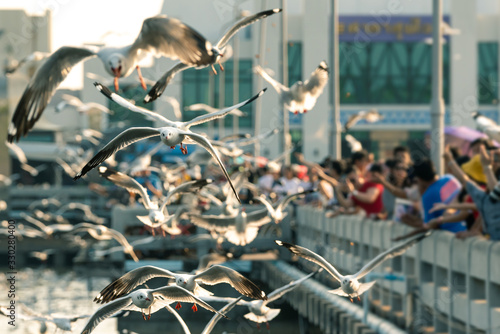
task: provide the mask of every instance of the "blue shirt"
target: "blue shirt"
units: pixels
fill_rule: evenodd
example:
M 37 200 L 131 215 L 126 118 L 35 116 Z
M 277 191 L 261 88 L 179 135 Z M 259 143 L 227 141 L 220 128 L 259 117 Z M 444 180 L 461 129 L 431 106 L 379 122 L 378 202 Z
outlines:
M 461 185 L 457 179 L 451 175 L 447 174 L 437 180 L 429 186 L 422 196 L 422 205 L 424 217 L 424 223 L 428 223 L 432 219 L 442 216 L 445 210 L 441 210 L 430 213 L 429 210 L 432 209 L 435 203 L 443 203 L 448 204 L 457 196 L 461 189 Z M 455 223 L 445 223 L 440 225 L 440 229 L 456 233 L 457 232 L 466 230 L 466 225 L 462 222 L 457 222 Z

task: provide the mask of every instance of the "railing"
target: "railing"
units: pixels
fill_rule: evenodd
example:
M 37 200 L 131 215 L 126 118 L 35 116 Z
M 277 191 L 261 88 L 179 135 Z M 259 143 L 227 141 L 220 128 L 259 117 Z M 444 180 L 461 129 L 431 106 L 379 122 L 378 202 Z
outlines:
M 430 236 L 408 250 L 404 255 L 385 262 L 373 272 L 378 273 L 393 273 L 407 278 L 403 281 L 393 280 L 378 280 L 370 292 L 361 297 L 369 298 L 371 310 L 410 332 L 459 333 L 500 333 L 500 243 L 488 241 L 483 238 L 456 239 L 453 233 L 437 231 Z M 374 221 L 353 216 L 339 216 L 327 219 L 323 210 L 305 206 L 297 209 L 296 226 L 297 244 L 308 248 L 321 254 L 342 273 L 351 274 L 357 272 L 361 267 L 378 254 L 396 244 L 391 239 L 410 232 L 411 228 L 389 221 Z M 319 277 L 326 281 L 328 275 L 323 272 Z

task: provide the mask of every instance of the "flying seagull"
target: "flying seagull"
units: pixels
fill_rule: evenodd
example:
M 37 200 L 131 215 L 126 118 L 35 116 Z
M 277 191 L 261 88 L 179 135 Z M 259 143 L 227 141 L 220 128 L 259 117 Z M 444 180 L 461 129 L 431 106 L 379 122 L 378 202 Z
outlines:
M 104 47 L 100 49 L 89 47 L 73 47 L 63 46 L 53 53 L 37 71 L 26 88 L 17 106 L 8 129 L 8 142 L 18 141 L 21 136 L 25 136 L 41 116 L 58 86 L 64 80 L 75 65 L 80 62 L 97 56 L 104 64 L 105 70 L 114 77 L 115 90 L 118 90 L 118 78 L 129 76 L 135 68 L 140 73 L 139 62 L 148 54 L 166 57 L 173 59 L 179 59 L 182 63 L 190 65 L 197 65 L 201 62 L 210 60 L 214 55 L 211 44 L 196 31 L 179 20 L 162 15 L 149 18 L 144 21 L 140 32 L 136 40 L 130 45 L 122 47 Z M 142 87 L 147 88 L 143 78 L 139 75 Z
M 234 308 L 243 297 L 244 296 L 240 296 L 229 303 L 219 310 L 219 313 L 215 314 L 212 318 L 207 324 L 203 331 L 202 330 L 201 334 L 210 334 L 217 323 L 221 318 L 221 314 L 225 315 L 226 314 Z
M 141 289 L 134 291 L 127 295 L 114 300 L 100 307 L 91 317 L 84 328 L 81 334 L 90 334 L 100 322 L 122 310 L 131 310 L 141 312 L 144 320 L 149 320 L 152 314 L 173 302 L 188 302 L 197 304 L 210 311 L 217 313 L 215 309 L 205 302 L 197 297 L 187 290 L 178 286 L 166 286 L 155 289 Z M 148 316 L 144 315 L 147 309 Z
M 472 116 L 476 124 L 478 130 L 486 134 L 489 138 L 498 142 L 500 142 L 500 127 L 496 122 L 489 118 L 483 115 L 479 112 L 473 112 Z
M 360 142 L 350 134 L 346 134 L 345 136 L 345 140 L 347 141 L 352 153 L 362 151 L 363 149 L 361 142 Z
M 275 205 L 271 204 L 266 198 L 263 194 L 253 199 L 260 201 L 263 205 L 264 204 L 269 212 L 269 216 L 275 220 L 275 223 L 279 223 L 282 220 L 287 216 L 287 212 L 285 210 L 289 203 L 293 200 L 300 196 L 318 191 L 315 189 L 308 190 L 288 195 L 284 197 Z
M 203 57 L 197 64 L 189 64 L 181 60 L 181 62 L 176 64 L 159 79 L 144 98 L 144 103 L 148 103 L 158 98 L 166 88 L 168 84 L 174 77 L 178 73 L 191 67 L 202 68 L 210 65 L 214 73 L 217 74 L 213 64 L 219 63 L 221 70 L 224 70 L 220 62 L 224 54 L 226 46 L 230 39 L 241 29 L 261 19 L 272 15 L 281 12 L 282 10 L 278 8 L 275 9 L 267 10 L 244 18 L 239 21 L 228 30 L 211 50 L 211 54 L 210 57 Z
M 360 271 L 353 275 L 349 275 L 343 276 L 326 260 L 321 256 L 306 248 L 277 240 L 275 241 L 278 245 L 286 248 L 291 252 L 322 267 L 341 284 L 340 288 L 328 292 L 341 296 L 349 297 L 352 303 L 354 297 L 360 298 L 359 296 L 371 288 L 376 281 L 374 281 L 367 283 L 361 283 L 357 281 L 365 276 L 383 262 L 388 259 L 401 255 L 409 248 L 432 233 L 428 232 L 413 237 L 402 243 L 391 248 L 377 256 L 364 266 Z
M 344 126 L 344 131 L 348 130 L 361 120 L 365 120 L 370 123 L 378 122 L 379 121 L 383 119 L 383 116 L 375 109 L 371 109 L 367 111 L 363 110 L 351 115 L 347 121 Z
M 263 77 L 266 81 L 270 83 L 277 92 L 288 110 L 296 114 L 301 113 L 305 113 L 313 108 L 316 103 L 317 99 L 322 93 L 328 81 L 328 67 L 325 61 L 322 61 L 316 69 L 316 70 L 312 72 L 310 78 L 304 82 L 298 81 L 290 87 L 287 87 L 274 79 L 258 65 L 254 67 L 254 71 Z
M 240 293 L 248 297 L 256 299 L 267 299 L 265 292 L 260 289 L 257 285 L 233 269 L 219 265 L 215 265 L 195 275 L 187 274 L 179 274 L 154 266 L 145 266 L 132 270 L 105 287 L 94 300 L 97 303 L 106 303 L 121 297 L 131 291 L 136 287 L 156 277 L 174 278 L 177 286 L 184 288 L 192 292 L 197 296 L 208 296 L 212 293 L 201 287 L 198 283 L 210 285 L 214 285 L 222 283 L 228 283 Z M 192 309 L 197 309 L 194 305 Z M 178 304 L 176 308 L 181 307 Z
M 216 113 L 201 115 L 188 122 L 173 122 L 158 114 L 151 112 L 145 108 L 137 107 L 117 94 L 113 93 L 107 88 L 96 82 L 96 87 L 106 96 L 112 100 L 129 109 L 146 115 L 167 125 L 159 128 L 143 127 L 138 127 L 130 128 L 121 133 L 99 151 L 83 168 L 74 178 L 75 181 L 103 162 L 113 154 L 122 149 L 140 140 L 156 136 L 160 136 L 161 141 L 166 145 L 172 148 L 179 144 L 183 153 L 187 154 L 187 149 L 182 147 L 183 141 L 190 141 L 199 144 L 207 150 L 217 162 L 231 186 L 239 201 L 239 198 L 225 167 L 220 158 L 218 153 L 207 138 L 190 130 L 191 126 L 201 124 L 225 116 L 232 110 L 243 106 L 251 102 L 262 95 L 265 91 L 263 90 L 253 97 L 234 106 L 223 109 Z

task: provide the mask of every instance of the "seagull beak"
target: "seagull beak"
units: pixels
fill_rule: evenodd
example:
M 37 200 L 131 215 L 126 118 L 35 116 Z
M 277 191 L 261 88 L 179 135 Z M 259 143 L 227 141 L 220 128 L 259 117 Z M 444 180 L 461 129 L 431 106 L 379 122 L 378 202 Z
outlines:
M 148 298 L 144 299 L 147 301 L 152 301 Z

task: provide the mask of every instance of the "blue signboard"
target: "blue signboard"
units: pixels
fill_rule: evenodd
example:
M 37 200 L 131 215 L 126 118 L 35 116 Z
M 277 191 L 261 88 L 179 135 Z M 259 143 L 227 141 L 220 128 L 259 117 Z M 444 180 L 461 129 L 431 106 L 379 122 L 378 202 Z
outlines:
M 344 42 L 357 42 L 361 43 L 380 42 L 420 42 L 426 38 L 431 37 L 432 33 L 432 16 L 409 16 L 403 15 L 399 16 L 393 15 L 353 16 L 349 15 L 343 15 L 339 17 L 339 41 Z M 443 21 L 449 23 L 449 16 L 443 16 Z

